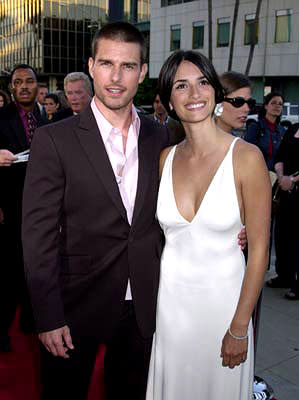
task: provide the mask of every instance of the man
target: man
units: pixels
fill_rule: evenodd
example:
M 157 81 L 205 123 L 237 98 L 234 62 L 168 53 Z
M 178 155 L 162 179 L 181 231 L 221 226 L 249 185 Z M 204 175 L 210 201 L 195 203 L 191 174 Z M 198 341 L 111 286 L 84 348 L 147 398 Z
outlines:
M 65 76 L 64 82 L 64 89 L 67 100 L 70 107 L 62 110 L 55 114 L 53 121 L 57 121 L 75 115 L 79 113 L 89 105 L 92 97 L 92 86 L 90 80 L 88 76 L 82 72 L 73 72 Z
M 90 73 L 94 81 L 95 97 L 87 108 L 74 117 L 39 129 L 32 147 L 24 193 L 23 222 L 23 243 L 26 272 L 39 336 L 42 343 L 42 373 L 44 389 L 43 400 L 62 398 L 85 400 L 98 344 L 105 343 L 107 347 L 105 362 L 105 377 L 107 400 L 125 399 L 144 400 L 152 338 L 155 328 L 155 318 L 159 273 L 159 263 L 163 240 L 155 215 L 159 176 L 159 158 L 161 149 L 168 143 L 167 130 L 142 115 L 138 116 L 133 105 L 133 99 L 147 72 L 145 61 L 145 44 L 141 33 L 133 26 L 124 22 L 116 22 L 105 26 L 95 34 L 89 66 Z
M 153 104 L 154 112 L 150 117 L 159 123 L 163 125 L 167 126 L 169 133 L 169 145 L 175 145 L 181 141 L 185 138 L 185 134 L 184 129 L 181 123 L 170 117 L 167 112 L 160 99 L 158 91 L 156 90 Z
M 37 103 L 38 106 L 41 114 L 44 119 L 48 119 L 47 118 L 46 112 L 44 107 L 45 103 L 45 97 L 47 96 L 48 92 L 48 88 L 46 84 L 44 83 L 38 83 Z
M 96 33 L 92 46 L 93 51 L 89 63 L 90 73 L 94 80 L 95 97 L 86 109 L 74 108 L 79 101 L 72 100 L 70 90 L 75 91 L 74 82 L 66 82 L 66 92 L 73 110 L 80 113 L 74 117 L 40 129 L 34 138 L 24 192 L 23 223 L 23 242 L 26 272 L 39 336 L 43 345 L 42 358 L 44 394 L 42 400 L 57 398 L 85 399 L 98 345 L 103 342 L 108 346 L 105 361 L 105 378 L 107 389 L 107 399 L 144 399 L 152 336 L 155 329 L 155 315 L 159 273 L 159 259 L 162 246 L 162 237 L 155 216 L 159 168 L 159 153 L 168 141 L 167 131 L 145 117 L 137 115 L 132 103 L 138 86 L 147 74 L 144 39 L 138 30 L 128 23 L 119 22 L 107 25 Z
M 28 149 L 37 126 L 42 124 L 41 116 L 36 103 L 37 89 L 37 79 L 35 70 L 27 64 L 15 66 L 10 77 L 10 85 L 14 100 L 0 111 L 0 180 L 1 184 L 0 205 L 3 212 L 3 229 L 4 233 L 1 241 L 2 255 L 2 268 L 0 296 L 4 298 L 0 301 L 1 312 L 0 327 L 0 351 L 10 351 L 10 345 L 8 334 L 8 330 L 15 316 L 17 306 L 21 305 L 21 322 L 23 330 L 32 330 L 31 310 L 30 304 L 27 298 L 27 290 L 24 278 L 24 273 L 21 240 L 21 221 L 22 195 L 27 162 L 14 163 L 17 159 L 16 154 Z

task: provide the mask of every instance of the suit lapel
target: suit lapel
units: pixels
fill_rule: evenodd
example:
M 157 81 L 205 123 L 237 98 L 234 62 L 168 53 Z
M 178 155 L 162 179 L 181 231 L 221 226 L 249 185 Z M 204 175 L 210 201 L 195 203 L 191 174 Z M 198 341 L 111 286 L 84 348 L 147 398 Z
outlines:
M 14 135 L 15 139 L 15 143 L 18 143 L 21 149 L 28 149 L 29 147 L 24 127 L 17 108 L 13 102 L 12 105 L 12 116 L 13 116 L 10 121 L 12 131 Z
M 124 219 L 127 221 L 127 215 L 126 210 L 122 202 L 120 194 L 113 170 L 110 163 L 105 147 L 94 116 L 90 106 L 80 114 L 80 121 L 76 133 L 81 144 L 98 177 L 103 184 L 110 197 Z
M 147 126 L 146 121 L 142 116 L 140 116 L 141 124 L 139 136 L 138 147 L 138 181 L 137 190 L 134 209 L 133 215 L 132 224 L 133 225 L 138 217 L 142 209 L 145 200 L 146 190 L 148 186 L 150 180 L 153 162 L 155 154 L 154 153 L 154 149 L 153 141 L 156 136 L 152 135 Z

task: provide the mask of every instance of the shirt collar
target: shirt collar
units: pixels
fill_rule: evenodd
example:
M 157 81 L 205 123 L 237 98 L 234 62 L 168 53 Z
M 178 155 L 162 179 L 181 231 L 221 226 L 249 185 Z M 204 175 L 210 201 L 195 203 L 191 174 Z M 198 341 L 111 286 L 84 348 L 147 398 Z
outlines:
M 108 121 L 100 111 L 96 105 L 95 100 L 94 96 L 91 102 L 91 108 L 95 117 L 96 121 L 102 137 L 104 143 L 106 143 L 111 132 L 114 128 L 112 124 Z M 132 107 L 132 121 L 133 131 L 136 136 L 137 140 L 139 135 L 140 129 L 140 119 L 137 112 L 133 104 Z

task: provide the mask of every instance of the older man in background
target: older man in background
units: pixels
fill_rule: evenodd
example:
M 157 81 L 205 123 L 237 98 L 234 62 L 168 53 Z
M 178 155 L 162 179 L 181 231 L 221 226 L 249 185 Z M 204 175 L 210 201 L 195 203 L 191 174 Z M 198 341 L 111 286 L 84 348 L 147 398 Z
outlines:
M 79 114 L 81 111 L 89 105 L 93 94 L 92 86 L 91 82 L 89 78 L 85 73 L 81 72 L 73 72 L 65 76 L 64 82 L 64 89 L 65 93 L 69 106 L 69 108 L 62 110 L 57 113 L 53 119 L 53 121 L 58 121 L 71 116 Z

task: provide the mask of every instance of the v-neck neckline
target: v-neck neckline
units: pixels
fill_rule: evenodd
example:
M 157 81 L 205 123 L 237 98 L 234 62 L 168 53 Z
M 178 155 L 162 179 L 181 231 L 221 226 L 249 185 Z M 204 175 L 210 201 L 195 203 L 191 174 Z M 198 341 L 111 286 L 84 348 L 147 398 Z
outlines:
M 191 221 L 187 220 L 181 213 L 179 210 L 176 199 L 174 190 L 173 177 L 173 161 L 175 154 L 177 146 L 176 144 L 174 148 L 173 147 L 173 152 L 171 160 L 170 170 L 171 182 L 171 186 L 172 194 L 176 210 L 179 216 L 183 219 L 186 224 L 191 225 L 198 215 L 200 211 L 210 189 L 224 162 L 230 153 L 231 148 L 238 138 L 234 138 L 225 154 L 223 159 L 222 160 L 219 164 L 206 190 L 199 206 Z

